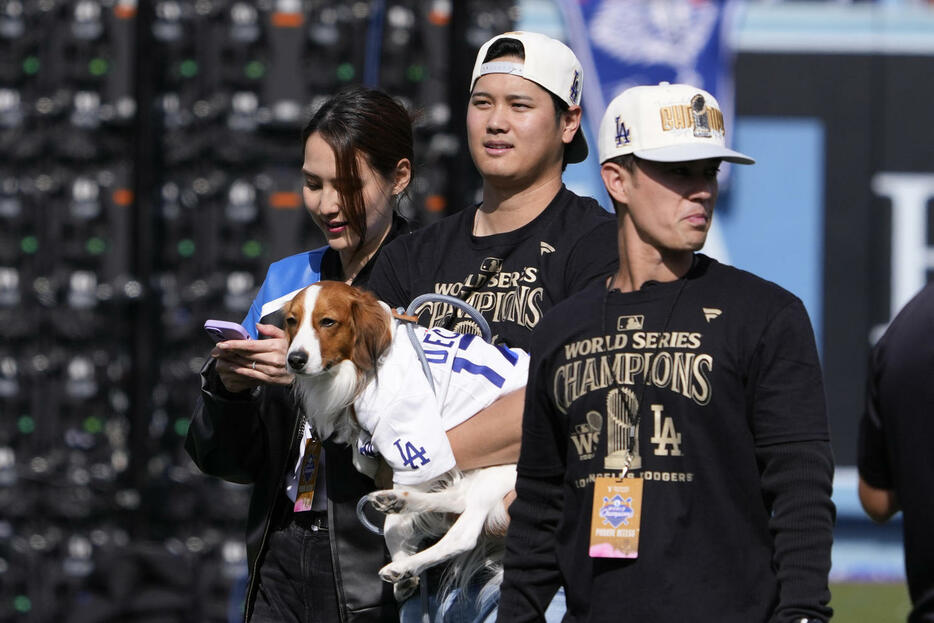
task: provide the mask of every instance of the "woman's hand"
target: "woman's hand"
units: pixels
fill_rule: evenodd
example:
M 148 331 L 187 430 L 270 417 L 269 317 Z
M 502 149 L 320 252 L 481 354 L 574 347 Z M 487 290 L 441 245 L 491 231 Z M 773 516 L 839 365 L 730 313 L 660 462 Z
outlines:
M 211 356 L 217 359 L 216 369 L 225 388 L 232 393 L 244 391 L 263 384 L 290 385 L 295 377 L 286 370 L 286 356 L 288 348 L 288 342 L 285 332 L 280 328 L 273 325 L 257 324 L 258 332 L 267 338 L 255 340 L 229 340 L 218 343 L 212 351 Z

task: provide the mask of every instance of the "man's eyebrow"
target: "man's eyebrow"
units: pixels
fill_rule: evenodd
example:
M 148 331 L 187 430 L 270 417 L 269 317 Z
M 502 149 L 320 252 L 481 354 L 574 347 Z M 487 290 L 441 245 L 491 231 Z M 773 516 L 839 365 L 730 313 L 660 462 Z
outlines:
M 528 100 L 530 101 L 534 99 L 531 95 L 519 93 L 507 93 L 504 97 L 504 99 L 511 100 Z M 494 97 L 490 93 L 483 91 L 476 91 L 471 94 L 471 98 L 478 97 L 485 97 L 490 98 Z

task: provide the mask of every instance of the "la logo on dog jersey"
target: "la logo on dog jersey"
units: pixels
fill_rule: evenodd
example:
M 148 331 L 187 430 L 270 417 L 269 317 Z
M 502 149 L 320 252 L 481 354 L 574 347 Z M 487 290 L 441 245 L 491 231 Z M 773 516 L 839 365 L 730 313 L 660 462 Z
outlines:
M 426 465 L 432 461 L 426 456 L 427 452 L 423 446 L 418 448 L 410 441 L 405 441 L 404 450 L 401 442 L 402 438 L 394 440 L 394 445 L 398 451 L 402 459 L 404 466 L 418 471 L 419 467 Z M 414 464 L 416 460 L 421 460 L 419 465 Z

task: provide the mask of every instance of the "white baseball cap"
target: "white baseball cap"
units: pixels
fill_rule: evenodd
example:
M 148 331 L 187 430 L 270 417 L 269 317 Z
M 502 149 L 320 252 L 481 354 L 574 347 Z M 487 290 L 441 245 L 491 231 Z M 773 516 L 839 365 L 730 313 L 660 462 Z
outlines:
M 515 31 L 498 35 L 485 42 L 477 54 L 470 85 L 471 93 L 476 82 L 483 75 L 494 73 L 516 75 L 532 81 L 556 96 L 569 106 L 580 106 L 583 81 L 583 70 L 580 62 L 572 50 L 562 42 L 542 34 L 533 32 Z M 493 59 L 489 62 L 483 62 L 492 43 L 501 39 L 513 39 L 521 43 L 524 50 L 524 62 L 520 63 Z M 588 149 L 582 126 L 566 149 L 566 158 L 569 163 L 581 162 L 587 158 Z
M 601 164 L 614 157 L 631 153 L 642 159 L 661 162 L 679 162 L 716 158 L 739 164 L 754 164 L 754 159 L 725 147 L 724 119 L 718 101 L 709 93 L 692 85 L 661 83 L 656 86 L 640 86 L 629 88 L 611 101 L 601 121 L 598 137 L 599 160 Z

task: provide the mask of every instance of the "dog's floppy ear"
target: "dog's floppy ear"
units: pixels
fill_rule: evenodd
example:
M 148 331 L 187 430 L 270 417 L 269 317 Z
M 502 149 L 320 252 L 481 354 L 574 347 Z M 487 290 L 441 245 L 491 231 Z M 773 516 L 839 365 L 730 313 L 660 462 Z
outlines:
M 282 309 L 281 327 L 286 333 L 289 344 L 294 337 L 302 318 L 304 311 L 305 294 L 308 289 L 307 287 L 298 292 L 295 296 L 284 305 Z
M 390 323 L 390 317 L 372 293 L 356 289 L 351 304 L 351 312 L 356 332 L 353 358 L 361 368 L 368 371 L 374 368 L 379 358 L 389 346 L 391 340 Z

